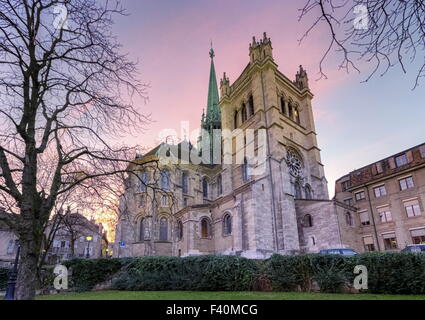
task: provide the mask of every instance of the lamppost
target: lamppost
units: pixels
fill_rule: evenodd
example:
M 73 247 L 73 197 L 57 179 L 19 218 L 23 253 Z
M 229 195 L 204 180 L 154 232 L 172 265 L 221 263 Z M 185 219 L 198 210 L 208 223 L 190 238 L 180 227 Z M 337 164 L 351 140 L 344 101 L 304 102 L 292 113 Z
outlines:
M 4 298 L 4 300 L 14 300 L 15 296 L 15 290 L 17 278 L 18 270 L 18 265 L 20 253 L 21 248 L 18 239 L 16 242 L 17 247 L 17 251 L 14 264 L 14 267 L 11 274 L 10 275 L 8 280 L 6 294 Z
M 87 244 L 88 242 L 87 249 L 86 258 L 89 259 L 90 257 L 90 244 L 93 240 L 93 237 L 91 236 L 87 236 L 86 238 Z

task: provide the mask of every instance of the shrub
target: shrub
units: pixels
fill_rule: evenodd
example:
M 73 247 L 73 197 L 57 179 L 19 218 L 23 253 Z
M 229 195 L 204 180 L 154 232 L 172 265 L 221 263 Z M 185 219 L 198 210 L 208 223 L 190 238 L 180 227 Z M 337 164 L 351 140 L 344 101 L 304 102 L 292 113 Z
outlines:
M 354 270 L 354 266 L 351 270 L 351 264 L 349 258 L 335 255 L 316 255 L 311 257 L 311 264 L 313 272 L 313 278 L 319 286 L 321 292 L 328 293 L 341 293 L 345 288 L 350 286 L 350 280 Z
M 373 254 L 363 254 L 350 258 L 334 255 L 309 255 L 287 256 L 275 255 L 264 261 L 258 261 L 230 256 L 204 256 L 183 258 L 171 257 L 152 257 L 117 259 L 83 260 L 72 260 L 64 264 L 72 270 L 70 285 L 77 291 L 91 290 L 94 286 L 107 280 L 112 279 L 113 288 L 118 290 L 145 291 L 181 290 L 202 291 L 238 291 L 261 290 L 290 291 L 310 291 L 317 286 L 321 292 L 337 293 L 352 286 L 355 278 L 354 267 L 361 264 L 368 268 L 368 293 L 399 294 L 425 294 L 425 254 L 399 253 L 375 253 Z M 0 280 L 2 273 L 0 269 Z
M 123 267 L 123 263 L 127 262 L 130 260 L 112 259 L 99 259 L 95 260 L 81 259 L 75 259 L 65 262 L 64 264 L 72 273 L 70 279 L 70 287 L 77 291 L 87 291 L 93 289 L 96 285 L 106 281 L 119 271 Z
M 113 281 L 113 288 L 120 290 L 180 290 L 203 291 L 246 291 L 252 288 L 258 269 L 257 263 L 255 261 L 242 258 L 226 256 L 202 256 L 198 257 L 179 258 L 167 257 L 148 257 L 136 259 L 129 265 L 125 267 L 117 278 Z
M 425 254 L 405 253 L 387 253 L 383 254 L 364 254 L 353 257 L 353 265 L 365 265 L 368 269 L 368 292 L 372 293 L 393 294 L 425 294 Z

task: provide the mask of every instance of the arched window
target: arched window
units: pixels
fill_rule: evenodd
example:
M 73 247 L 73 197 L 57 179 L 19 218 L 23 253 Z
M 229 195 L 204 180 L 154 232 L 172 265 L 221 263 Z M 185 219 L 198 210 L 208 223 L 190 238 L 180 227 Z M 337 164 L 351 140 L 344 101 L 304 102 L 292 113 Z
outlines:
M 311 215 L 307 214 L 308 215 L 305 215 L 304 219 L 304 223 L 303 223 L 305 228 L 309 228 L 313 227 L 313 220 Z
M 169 191 L 170 187 L 170 180 L 169 171 L 167 170 L 163 170 L 165 171 L 161 171 L 161 189 L 167 191 Z
M 221 173 L 219 176 L 218 174 L 217 181 L 217 194 L 220 195 L 223 193 L 222 177 Z
M 295 120 L 297 123 L 298 124 L 300 124 L 300 116 L 299 109 L 297 106 L 294 110 Z
M 293 120 L 294 112 L 294 108 L 291 102 L 289 102 L 288 105 L 288 117 Z
M 352 216 L 350 212 L 346 212 L 345 216 L 347 225 L 352 226 L 353 226 L 353 220 Z
M 146 192 L 147 190 L 148 179 L 148 175 L 147 171 L 144 171 L 139 174 L 138 182 L 139 180 L 139 191 L 142 192 Z
M 209 220 L 207 218 L 203 218 L 201 222 L 201 237 L 205 239 L 211 237 L 211 226 Z
M 178 241 L 181 241 L 183 238 L 183 223 L 180 221 L 178 221 L 177 224 L 177 237 Z
M 145 219 L 141 219 L 139 227 L 139 241 L 141 242 L 145 241 L 146 237 L 145 239 Z
M 296 182 L 295 185 L 295 198 L 298 199 L 302 199 L 302 193 L 301 186 L 299 182 Z
M 203 195 L 204 199 L 208 199 L 208 181 L 206 177 L 205 178 L 204 177 L 202 181 L 202 185 Z
M 234 128 L 236 129 L 238 126 L 238 111 L 235 111 L 234 120 Z
M 182 175 L 182 186 L 183 194 L 188 194 L 189 192 L 189 177 L 187 172 L 183 172 Z
M 162 241 L 168 241 L 168 220 L 165 218 L 161 218 L 160 221 L 159 240 Z
M 255 113 L 255 107 L 254 102 L 253 95 L 250 95 L 249 100 L 249 104 L 250 116 L 253 116 Z
M 223 220 L 223 230 L 224 235 L 231 235 L 232 233 L 232 218 L 230 214 L 226 214 Z
M 286 115 L 286 102 L 284 98 L 282 96 L 281 98 L 281 112 Z
M 312 190 L 310 186 L 311 185 L 306 185 L 305 188 L 305 197 L 307 200 L 311 200 L 313 198 L 312 195 Z
M 245 182 L 249 180 L 249 174 L 248 169 L 249 171 L 249 166 L 247 158 L 244 159 L 244 164 L 242 166 L 242 177 L 244 182 Z
M 288 149 L 287 151 L 287 155 L 286 162 L 288 166 L 290 174 L 295 177 L 299 177 L 302 176 L 303 162 L 300 156 L 296 151 L 292 149 Z
M 248 120 L 247 111 L 246 104 L 244 103 L 242 106 L 242 123 L 243 123 Z

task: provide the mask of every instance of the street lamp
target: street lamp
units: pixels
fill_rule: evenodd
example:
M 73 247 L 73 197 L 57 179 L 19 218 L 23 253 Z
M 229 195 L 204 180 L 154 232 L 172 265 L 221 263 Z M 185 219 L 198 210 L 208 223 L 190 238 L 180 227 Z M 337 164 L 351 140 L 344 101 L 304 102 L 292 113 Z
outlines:
M 87 249 L 86 258 L 89 259 L 90 257 L 90 242 L 94 241 L 93 240 L 93 237 L 91 236 L 87 236 L 86 238 L 87 244 L 88 242 Z
M 6 294 L 4 298 L 4 300 L 14 300 L 15 296 L 15 290 L 17 278 L 18 270 L 18 265 L 20 253 L 21 248 L 18 240 L 17 239 L 16 244 L 18 246 L 14 264 L 14 267 L 11 274 L 10 275 L 8 280 Z

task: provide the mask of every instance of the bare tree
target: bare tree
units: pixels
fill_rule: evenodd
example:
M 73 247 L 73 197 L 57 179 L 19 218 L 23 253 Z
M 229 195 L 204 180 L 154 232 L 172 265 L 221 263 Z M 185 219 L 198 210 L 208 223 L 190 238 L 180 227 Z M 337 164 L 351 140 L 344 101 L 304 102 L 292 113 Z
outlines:
M 320 78 L 327 78 L 323 68 L 325 60 L 335 51 L 342 57 L 338 68 L 345 69 L 348 73 L 350 69 L 360 72 L 360 63 L 364 62 L 371 65 L 371 70 L 365 81 L 367 81 L 376 74 L 385 75 L 389 69 L 395 66 L 399 65 L 406 74 L 409 70 L 409 64 L 419 62 L 414 88 L 418 86 L 421 78 L 425 76 L 425 1 L 416 0 L 308 0 L 301 10 L 300 20 L 311 14 L 314 18 L 312 24 L 302 37 L 301 41 L 307 37 L 312 30 L 319 28 L 322 23 L 329 32 L 329 42 L 320 63 Z
M 21 260 L 18 275 L 16 299 L 34 299 L 37 285 L 37 271 L 43 239 L 43 233 L 58 199 L 78 188 L 88 190 L 94 195 L 101 194 L 114 187 L 114 175 L 128 172 L 128 166 L 135 152 L 133 148 L 113 145 L 114 140 L 138 129 L 148 120 L 133 106 L 133 98 L 145 96 L 145 88 L 138 78 L 137 66 L 120 51 L 121 47 L 111 32 L 112 16 L 126 14 L 118 3 L 112 1 L 80 0 L 0 0 L 0 193 L 1 205 L 13 214 L 0 214 L 0 220 L 5 222 L 18 235 L 21 246 Z

